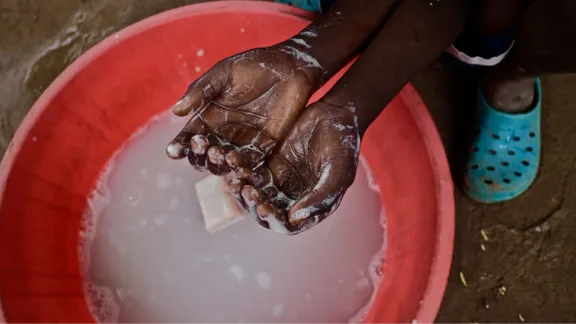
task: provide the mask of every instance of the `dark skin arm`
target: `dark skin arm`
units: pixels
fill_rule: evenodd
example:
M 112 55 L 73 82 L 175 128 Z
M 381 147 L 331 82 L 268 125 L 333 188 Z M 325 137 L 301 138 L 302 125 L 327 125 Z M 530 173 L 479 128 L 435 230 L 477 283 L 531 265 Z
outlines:
M 314 92 L 353 57 L 358 54 L 397 0 L 338 0 L 328 13 L 322 16 L 296 36 L 272 47 L 255 49 L 228 58 L 218 63 L 203 76 L 191 85 L 184 98 L 172 108 L 177 116 L 191 116 L 190 121 L 167 148 L 167 154 L 172 158 L 179 159 L 187 157 L 192 165 L 200 170 L 208 170 L 215 174 L 222 175 L 239 168 L 254 169 L 266 159 L 286 136 L 290 128 Z
M 337 106 L 343 106 L 347 103 L 351 103 L 355 106 L 359 121 L 359 128 L 362 135 L 385 107 L 413 76 L 439 57 L 463 30 L 468 16 L 468 1 L 456 0 L 427 1 L 415 0 L 406 0 L 401 3 L 361 57 L 344 76 L 321 101 Z
M 231 183 L 231 191 L 238 201 L 257 216 L 263 226 L 278 230 L 280 224 L 284 233 L 297 234 L 316 225 L 335 211 L 347 189 L 353 182 L 356 173 L 361 137 L 370 125 L 410 78 L 442 54 L 463 29 L 467 14 L 466 2 L 459 0 L 435 0 L 432 7 L 428 1 L 414 0 L 405 0 L 396 9 L 361 57 L 325 97 L 302 112 L 285 139 L 271 157 L 267 159 L 264 167 L 256 172 L 244 170 L 238 174 L 239 178 Z
M 293 48 L 316 59 L 322 67 L 321 71 L 314 71 L 310 78 L 318 81 L 317 88 L 324 83 L 361 51 L 378 30 L 381 24 L 395 5 L 404 0 L 381 0 L 377 1 L 363 0 L 338 0 L 332 5 L 327 13 L 319 17 L 299 34 L 276 46 L 283 48 Z

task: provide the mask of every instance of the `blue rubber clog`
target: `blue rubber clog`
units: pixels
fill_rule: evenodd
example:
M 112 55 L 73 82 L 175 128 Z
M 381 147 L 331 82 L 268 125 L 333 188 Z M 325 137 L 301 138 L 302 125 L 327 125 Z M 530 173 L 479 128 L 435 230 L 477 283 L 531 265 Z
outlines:
M 513 199 L 526 191 L 534 181 L 538 172 L 541 152 L 541 88 L 540 79 L 536 79 L 535 105 L 530 111 L 519 114 L 511 114 L 502 112 L 490 107 L 481 91 L 479 91 L 478 107 L 479 111 L 479 123 L 476 137 L 467 167 L 464 190 L 467 195 L 474 200 L 484 203 L 496 203 Z

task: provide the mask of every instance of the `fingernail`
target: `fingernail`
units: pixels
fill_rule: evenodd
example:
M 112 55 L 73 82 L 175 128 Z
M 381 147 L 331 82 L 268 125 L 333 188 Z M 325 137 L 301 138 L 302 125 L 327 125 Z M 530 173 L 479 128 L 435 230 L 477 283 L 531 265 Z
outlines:
M 291 215 L 290 220 L 292 222 L 294 221 L 299 222 L 309 217 L 310 217 L 312 211 L 311 211 L 309 207 L 307 208 L 303 208 L 295 212 Z
M 175 142 L 177 143 L 171 143 L 167 146 L 166 150 L 167 156 L 173 159 L 179 159 L 183 158 L 186 154 L 185 153 L 185 147 L 181 143 Z
M 210 147 L 208 151 L 208 156 L 211 162 L 218 165 L 221 165 L 225 163 L 225 158 L 222 150 L 218 147 Z
M 274 211 L 269 205 L 265 204 L 262 204 L 257 207 L 257 212 L 258 216 L 262 219 L 266 219 L 272 215 L 273 215 Z
M 175 114 L 178 114 L 187 113 L 190 108 L 191 99 L 187 96 L 184 96 L 183 98 L 179 100 L 176 104 L 173 105 L 172 110 Z
M 228 165 L 232 166 L 230 167 L 235 167 L 239 164 L 239 160 L 237 155 L 235 152 L 231 152 L 227 154 L 226 153 L 225 159 Z
M 191 146 L 192 152 L 198 155 L 206 154 L 206 150 L 208 145 L 208 141 L 205 137 L 200 135 L 197 135 L 191 138 Z
M 248 206 L 253 207 L 256 205 L 256 201 L 259 197 L 258 198 L 259 194 L 258 191 L 254 188 L 250 186 L 245 186 L 242 190 L 242 196 L 245 200 Z
M 238 168 L 237 172 L 236 170 L 237 176 L 241 179 L 249 179 L 247 178 L 251 177 L 252 173 L 249 169 L 242 167 L 240 168 Z

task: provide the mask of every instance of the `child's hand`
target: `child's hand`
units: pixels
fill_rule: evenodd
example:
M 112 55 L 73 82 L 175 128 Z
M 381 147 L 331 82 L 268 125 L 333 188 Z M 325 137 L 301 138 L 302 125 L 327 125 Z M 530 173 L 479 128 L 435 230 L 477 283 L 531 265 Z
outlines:
M 299 117 L 286 138 L 266 161 L 262 168 L 254 172 L 244 168 L 239 169 L 237 173 L 239 179 L 232 180 L 230 184 L 232 194 L 246 208 L 254 214 L 263 226 L 290 234 L 296 234 L 312 227 L 330 215 L 339 205 L 344 194 L 355 178 L 359 153 L 360 139 L 356 116 L 352 107 L 338 107 L 322 102 L 318 102 L 305 109 Z
M 167 153 L 171 158 L 180 159 L 187 155 L 191 164 L 201 170 L 207 169 L 218 176 L 240 167 L 252 169 L 268 157 L 282 139 L 318 86 L 317 74 L 321 71 L 320 67 L 301 59 L 279 47 L 252 50 L 233 56 L 218 63 L 202 77 L 192 84 L 184 97 L 172 108 L 175 115 L 193 117 L 174 140 L 168 146 Z

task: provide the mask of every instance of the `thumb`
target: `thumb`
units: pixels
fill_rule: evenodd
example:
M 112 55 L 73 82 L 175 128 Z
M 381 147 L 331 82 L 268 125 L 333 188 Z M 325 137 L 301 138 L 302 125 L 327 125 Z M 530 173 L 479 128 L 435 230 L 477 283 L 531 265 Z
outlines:
M 219 63 L 197 80 L 191 84 L 186 93 L 172 108 L 172 112 L 176 115 L 181 117 L 196 113 L 209 102 L 215 100 L 224 90 L 227 85 L 229 70 L 225 64 L 221 64 Z
M 320 171 L 320 177 L 312 191 L 303 197 L 293 205 L 289 212 L 288 218 L 290 223 L 295 226 L 300 224 L 311 217 L 320 216 L 318 222 L 325 218 L 334 212 L 339 205 L 346 190 L 352 183 L 354 179 L 356 169 L 354 165 L 353 157 L 348 156 L 339 161 L 331 161 L 324 164 Z

